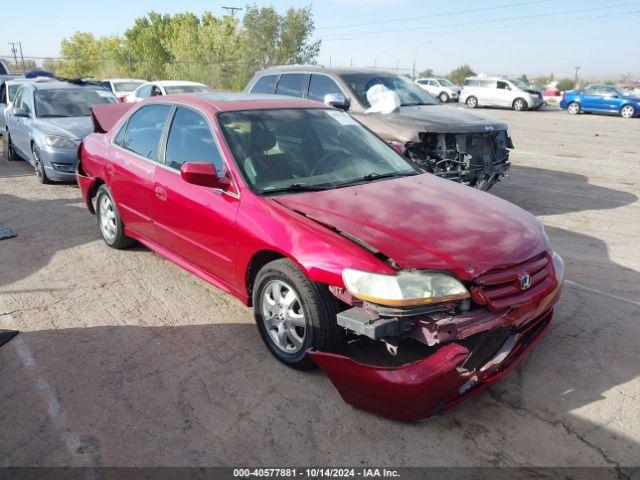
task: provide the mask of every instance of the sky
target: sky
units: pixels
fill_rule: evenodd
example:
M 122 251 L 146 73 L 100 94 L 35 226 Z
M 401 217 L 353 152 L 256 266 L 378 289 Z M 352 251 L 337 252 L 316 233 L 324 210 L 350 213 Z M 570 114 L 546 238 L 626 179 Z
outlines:
M 581 78 L 618 78 L 623 72 L 631 72 L 635 79 L 640 77 L 640 0 L 421 0 L 317 0 L 310 2 L 284 0 L 254 1 L 261 6 L 274 6 L 280 13 L 291 7 L 301 7 L 311 4 L 316 27 L 314 38 L 323 40 L 318 60 L 320 64 L 388 67 L 408 74 L 415 60 L 417 72 L 429 68 L 437 74 L 444 74 L 466 62 L 478 73 L 533 76 L 554 73 L 556 77 L 573 76 L 575 66 L 580 66 Z M 245 6 L 246 2 L 238 0 L 111 0 L 92 2 L 85 0 L 31 0 L 23 2 L 12 1 L 3 9 L 10 18 L 23 20 L 0 22 L 0 57 L 10 57 L 9 42 L 21 41 L 25 57 L 59 56 L 60 40 L 78 31 L 89 31 L 97 36 L 123 33 L 139 17 L 152 10 L 166 13 L 210 11 L 216 15 L 224 15 L 223 6 Z

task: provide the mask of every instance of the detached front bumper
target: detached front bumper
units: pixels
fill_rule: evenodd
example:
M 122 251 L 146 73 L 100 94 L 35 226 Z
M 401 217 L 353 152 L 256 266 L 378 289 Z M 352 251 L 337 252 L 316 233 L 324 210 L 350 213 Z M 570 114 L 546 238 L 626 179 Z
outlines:
M 436 334 L 441 339 L 453 333 L 453 337 L 434 347 L 433 352 L 422 359 L 394 367 L 359 362 L 348 356 L 318 351 L 310 351 L 310 355 L 331 380 L 345 402 L 364 410 L 398 421 L 414 421 L 425 418 L 451 407 L 503 377 L 516 367 L 544 336 L 552 320 L 554 306 L 559 299 L 564 275 L 562 263 L 557 263 L 553 282 L 543 291 L 534 292 L 535 287 L 531 288 L 532 295 L 528 301 L 522 302 L 513 308 L 492 313 L 489 309 L 481 309 L 452 323 Z

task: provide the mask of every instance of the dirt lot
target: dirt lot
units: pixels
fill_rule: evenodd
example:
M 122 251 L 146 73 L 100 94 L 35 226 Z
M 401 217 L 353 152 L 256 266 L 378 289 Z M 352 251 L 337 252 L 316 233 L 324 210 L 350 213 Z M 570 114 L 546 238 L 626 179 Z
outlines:
M 18 232 L 18 238 L 0 241 L 0 328 L 18 328 L 22 333 L 0 349 L 0 465 L 340 465 L 627 466 L 640 464 L 640 253 L 640 120 L 584 115 L 573 117 L 561 111 L 517 112 L 493 110 L 484 112 L 509 121 L 516 145 L 511 177 L 492 191 L 541 217 L 553 244 L 567 262 L 567 284 L 550 333 L 528 359 L 510 378 L 446 413 L 418 424 L 398 424 L 346 406 L 323 374 L 294 372 L 275 361 L 262 345 L 248 308 L 143 247 L 118 252 L 103 245 L 94 219 L 83 206 L 78 188 L 68 185 L 39 186 L 28 164 L 0 162 L 0 223 Z

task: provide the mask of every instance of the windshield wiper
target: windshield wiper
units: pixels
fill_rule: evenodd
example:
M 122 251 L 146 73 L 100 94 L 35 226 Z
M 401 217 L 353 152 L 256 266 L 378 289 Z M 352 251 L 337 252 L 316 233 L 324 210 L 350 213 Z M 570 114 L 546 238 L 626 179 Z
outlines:
M 347 182 L 338 184 L 339 187 L 357 184 L 374 180 L 392 178 L 397 178 L 401 177 L 417 175 L 419 172 L 411 171 L 405 171 L 403 172 L 399 172 L 381 173 L 373 172 Z
M 320 191 L 329 189 L 334 187 L 331 185 L 310 185 L 303 183 L 293 183 L 284 187 L 274 188 L 262 190 L 263 194 L 279 193 L 286 192 L 293 192 L 316 191 Z

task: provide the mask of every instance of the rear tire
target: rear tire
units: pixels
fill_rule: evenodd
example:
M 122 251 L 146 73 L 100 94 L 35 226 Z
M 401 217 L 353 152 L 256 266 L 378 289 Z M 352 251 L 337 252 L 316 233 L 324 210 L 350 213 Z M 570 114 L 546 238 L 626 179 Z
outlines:
M 621 108 L 620 113 L 623 118 L 632 118 L 635 116 L 636 112 L 635 107 L 632 105 L 625 105 Z
M 115 203 L 108 187 L 103 184 L 99 188 L 96 194 L 96 216 L 98 223 L 99 229 L 103 239 L 108 246 L 115 249 L 124 249 L 134 244 L 134 240 L 124 234 L 124 225 L 118 211 Z
M 580 104 L 576 102 L 572 102 L 567 106 L 567 110 L 569 114 L 575 115 L 579 113 L 580 113 L 581 109 Z
M 476 97 L 474 96 L 469 96 L 465 102 L 467 107 L 472 109 L 477 107 L 478 105 L 478 101 Z
M 34 168 L 38 181 L 42 184 L 48 184 L 52 183 L 50 179 L 47 176 L 45 168 L 43 163 L 40 157 L 40 154 L 37 146 L 34 143 L 32 146 L 32 153 L 34 164 Z
M 517 111 L 522 111 L 527 110 L 528 106 L 527 101 L 522 98 L 516 98 L 513 102 L 512 104 L 512 108 Z
M 439 96 L 439 99 L 441 103 L 446 103 L 448 102 L 450 97 L 449 96 L 446 92 L 441 92 Z
M 280 361 L 286 365 L 301 370 L 315 369 L 315 364 L 306 350 L 313 349 L 324 351 L 335 350 L 342 335 L 342 330 L 337 324 L 336 316 L 339 308 L 339 302 L 330 292 L 326 285 L 311 281 L 290 259 L 279 259 L 266 264 L 257 274 L 253 290 L 253 302 L 254 316 L 261 336 L 269 351 Z

